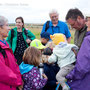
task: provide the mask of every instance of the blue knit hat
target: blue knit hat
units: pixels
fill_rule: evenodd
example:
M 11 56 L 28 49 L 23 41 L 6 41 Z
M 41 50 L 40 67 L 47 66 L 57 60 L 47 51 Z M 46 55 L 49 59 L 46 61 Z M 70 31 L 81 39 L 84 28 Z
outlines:
M 46 32 L 45 32 L 41 34 L 41 38 L 50 39 L 50 33 Z

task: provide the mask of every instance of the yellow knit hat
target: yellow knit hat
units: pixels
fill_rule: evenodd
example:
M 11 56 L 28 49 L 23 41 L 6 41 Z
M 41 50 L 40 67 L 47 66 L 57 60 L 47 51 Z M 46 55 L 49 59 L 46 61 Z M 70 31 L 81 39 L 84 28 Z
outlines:
M 55 45 L 57 45 L 61 42 L 65 42 L 66 40 L 65 39 L 65 35 L 60 33 L 58 33 L 56 34 L 50 35 L 50 37 Z

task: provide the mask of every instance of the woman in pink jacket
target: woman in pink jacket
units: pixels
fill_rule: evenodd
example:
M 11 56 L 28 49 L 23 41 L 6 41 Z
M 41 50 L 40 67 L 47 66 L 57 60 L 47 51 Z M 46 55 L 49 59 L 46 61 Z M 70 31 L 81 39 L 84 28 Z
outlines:
M 15 59 L 12 51 L 9 47 L 9 46 L 4 38 L 8 36 L 9 27 L 8 26 L 7 19 L 5 17 L 1 16 L 0 17 L 0 90 L 16 90 L 17 87 L 21 87 L 22 83 L 21 75 L 19 69 L 18 65 L 16 64 L 16 60 Z

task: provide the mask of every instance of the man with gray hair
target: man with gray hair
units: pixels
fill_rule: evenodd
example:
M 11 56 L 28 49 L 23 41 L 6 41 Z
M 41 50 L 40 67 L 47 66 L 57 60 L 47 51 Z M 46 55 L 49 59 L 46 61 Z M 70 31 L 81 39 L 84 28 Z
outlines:
M 65 35 L 67 39 L 68 43 L 70 43 L 71 39 L 71 35 L 68 27 L 66 23 L 58 20 L 59 19 L 59 15 L 57 11 L 56 10 L 52 10 L 49 14 L 51 21 L 48 22 L 48 20 L 43 26 L 43 30 L 42 28 L 41 34 L 45 32 L 47 32 L 51 34 L 52 35 L 56 33 L 61 33 Z M 47 26 L 47 24 L 48 24 L 48 25 Z

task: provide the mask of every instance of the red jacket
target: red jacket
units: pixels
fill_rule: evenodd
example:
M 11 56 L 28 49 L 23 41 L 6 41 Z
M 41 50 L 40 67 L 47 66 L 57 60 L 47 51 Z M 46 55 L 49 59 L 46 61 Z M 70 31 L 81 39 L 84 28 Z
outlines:
M 10 49 L 8 44 L 6 45 L 1 42 L 0 43 L 1 48 L 5 49 L 6 55 L 8 57 L 4 58 L 2 54 L 0 52 L 0 90 L 16 90 L 16 86 L 17 87 L 20 85 L 22 85 L 22 81 L 21 76 L 18 65 L 17 66 L 16 61 L 13 54 L 12 50 Z

